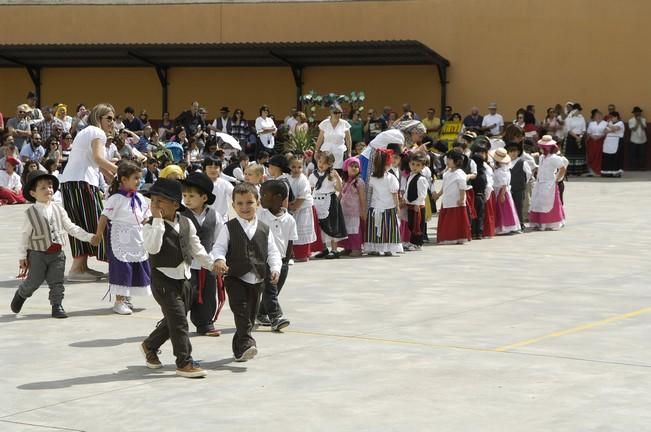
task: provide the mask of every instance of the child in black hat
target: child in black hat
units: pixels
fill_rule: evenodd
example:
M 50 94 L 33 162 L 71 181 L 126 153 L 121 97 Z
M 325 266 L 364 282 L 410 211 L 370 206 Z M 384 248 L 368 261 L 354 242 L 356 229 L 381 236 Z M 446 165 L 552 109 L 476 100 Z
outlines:
M 269 174 L 266 180 L 278 180 L 282 181 L 286 184 L 288 191 L 288 195 L 287 199 L 283 204 L 283 208 L 288 208 L 288 203 L 293 202 L 295 198 L 290 186 L 289 179 L 290 178 L 289 174 L 291 171 L 287 157 L 283 155 L 273 155 L 268 162 L 268 170 Z
M 148 253 L 151 267 L 151 286 L 154 299 L 159 303 L 164 317 L 141 346 L 148 368 L 155 369 L 163 367 L 156 353 L 162 344 L 171 339 L 176 360 L 176 375 L 193 378 L 206 376 L 206 372 L 195 364 L 191 355 L 191 345 L 188 332 L 187 312 L 191 303 L 190 287 L 191 265 L 194 257 L 205 269 L 213 269 L 213 261 L 201 244 L 194 225 L 188 218 L 180 214 L 185 208 L 182 204 L 182 185 L 178 181 L 159 178 L 146 194 L 151 197 L 151 212 L 153 217 L 143 228 L 144 245 Z
M 183 197 L 185 209 L 180 213 L 192 222 L 202 245 L 206 251 L 211 251 L 222 224 L 221 218 L 211 206 L 215 200 L 212 181 L 205 173 L 191 173 L 182 183 Z M 192 303 L 190 310 L 190 319 L 195 326 L 198 334 L 209 336 L 218 336 L 222 333 L 214 327 L 214 322 L 225 300 L 225 294 L 221 277 L 218 282 L 216 275 L 209 270 L 202 268 L 195 258 L 191 266 Z M 219 282 L 219 297 L 216 296 Z
M 76 225 L 72 222 L 64 209 L 53 202 L 53 197 L 59 186 L 59 182 L 56 177 L 41 171 L 34 171 L 28 174 L 24 190 L 24 197 L 35 204 L 27 208 L 19 254 L 19 263 L 22 275 L 27 273 L 27 277 L 20 285 L 11 302 L 11 308 L 14 313 L 19 313 L 25 301 L 37 290 L 44 280 L 48 283 L 50 291 L 49 297 L 52 308 L 52 318 L 68 318 L 61 304 L 64 296 L 64 275 L 66 258 L 63 249 L 66 243 L 66 234 L 94 245 L 99 244 L 99 238 Z

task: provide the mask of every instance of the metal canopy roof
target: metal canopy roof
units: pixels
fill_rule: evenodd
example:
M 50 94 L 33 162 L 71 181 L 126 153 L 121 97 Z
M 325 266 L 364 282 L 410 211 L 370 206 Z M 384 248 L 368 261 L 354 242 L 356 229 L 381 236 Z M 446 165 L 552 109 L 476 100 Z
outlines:
M 14 67 L 19 66 L 36 68 L 49 67 L 139 67 L 148 66 L 169 67 L 282 66 L 309 67 L 313 66 L 378 65 L 419 65 L 432 64 L 442 68 L 449 66 L 449 61 L 418 41 L 405 40 L 401 41 L 353 41 L 331 42 L 290 42 L 200 44 L 46 44 L 24 45 L 0 45 L 0 67 Z

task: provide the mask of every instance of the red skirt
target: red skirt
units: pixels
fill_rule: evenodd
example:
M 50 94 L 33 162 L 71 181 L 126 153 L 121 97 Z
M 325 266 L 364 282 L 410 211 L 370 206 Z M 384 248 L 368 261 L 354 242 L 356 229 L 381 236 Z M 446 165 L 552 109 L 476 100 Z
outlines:
M 459 207 L 443 208 L 439 211 L 437 230 L 437 243 L 448 242 L 462 242 L 471 240 L 471 231 L 467 208 L 465 207 Z
M 597 139 L 593 139 L 588 136 L 586 143 L 587 163 L 589 167 L 594 175 L 601 175 L 602 159 L 604 138 Z
M 303 245 L 293 245 L 293 255 L 295 259 L 303 260 L 310 257 L 312 249 L 311 248 L 311 244 L 305 244 Z
M 314 228 L 316 236 L 316 240 L 311 244 L 311 251 L 317 252 L 321 252 L 324 248 L 324 244 L 323 239 L 321 234 L 321 230 L 317 213 L 315 208 L 312 207 L 314 223 Z
M 495 203 L 496 197 L 494 192 L 491 192 L 491 194 L 485 203 L 484 212 L 484 220 L 483 237 L 495 237 Z
M 474 193 L 473 189 L 467 189 L 466 192 L 466 205 L 469 216 L 469 219 L 475 219 L 478 217 L 477 216 L 474 203 Z

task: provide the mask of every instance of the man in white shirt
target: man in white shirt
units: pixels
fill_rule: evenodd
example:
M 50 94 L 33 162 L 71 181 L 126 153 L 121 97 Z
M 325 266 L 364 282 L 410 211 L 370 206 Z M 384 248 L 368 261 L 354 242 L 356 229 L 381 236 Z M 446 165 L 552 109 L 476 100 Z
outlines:
M 496 137 L 501 135 L 504 125 L 504 121 L 502 115 L 497 113 L 497 105 L 495 102 L 491 102 L 488 107 L 489 113 L 483 117 L 482 124 L 482 131 L 491 137 Z
M 646 120 L 642 115 L 643 110 L 637 105 L 633 110 L 633 117 L 629 120 L 628 125 L 631 131 L 630 140 L 631 144 L 630 159 L 630 167 L 634 170 L 646 170 L 646 149 L 647 145 Z
M 288 116 L 284 118 L 284 123 L 287 127 L 288 130 L 292 131 L 297 124 L 298 124 L 297 115 L 297 109 L 295 108 L 291 108 L 291 109 Z

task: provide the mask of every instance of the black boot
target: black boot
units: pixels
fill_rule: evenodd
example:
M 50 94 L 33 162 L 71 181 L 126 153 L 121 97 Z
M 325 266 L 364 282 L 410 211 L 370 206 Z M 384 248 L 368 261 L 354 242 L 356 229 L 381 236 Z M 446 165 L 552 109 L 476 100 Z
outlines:
M 315 255 L 314 258 L 324 258 L 329 255 L 329 251 L 327 247 L 320 252 Z
M 61 304 L 53 304 L 52 307 L 52 317 L 55 318 L 68 318 L 68 316 L 63 308 Z
M 21 310 L 23 305 L 26 300 L 26 299 L 19 295 L 18 289 L 15 293 L 11 303 L 11 310 L 15 313 L 19 313 Z

